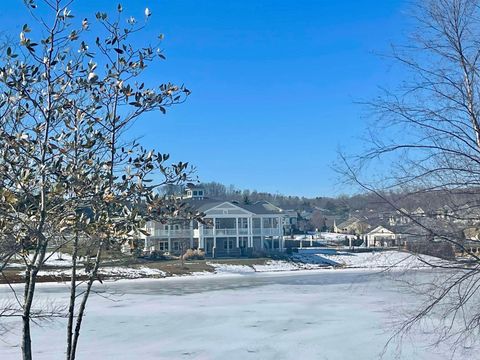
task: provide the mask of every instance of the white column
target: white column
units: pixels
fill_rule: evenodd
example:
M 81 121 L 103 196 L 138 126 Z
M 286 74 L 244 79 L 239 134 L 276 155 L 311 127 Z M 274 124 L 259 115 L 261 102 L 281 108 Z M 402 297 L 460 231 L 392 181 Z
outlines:
M 205 249 L 205 245 L 203 233 L 203 224 L 199 223 L 198 225 L 199 239 L 199 248 L 201 248 Z
M 279 251 L 283 251 L 283 230 L 282 217 L 279 217 L 278 220 L 278 230 L 280 235 L 279 236 Z
M 261 217 L 260 220 L 260 241 L 261 249 L 265 248 L 264 247 L 264 243 L 263 230 L 263 217 Z
M 168 225 L 167 226 L 168 230 L 167 228 L 168 244 L 168 251 L 171 252 L 172 252 L 171 241 L 171 224 L 170 224 Z
M 248 247 L 253 247 L 253 221 L 251 216 L 247 218 L 248 237 Z
M 236 218 L 236 247 L 239 248 L 239 218 Z
M 213 218 L 213 241 L 214 239 L 213 243 L 212 254 L 213 254 L 215 248 L 215 253 L 216 251 L 216 218 Z
M 193 220 L 190 220 L 189 226 L 190 238 L 190 248 L 193 248 Z

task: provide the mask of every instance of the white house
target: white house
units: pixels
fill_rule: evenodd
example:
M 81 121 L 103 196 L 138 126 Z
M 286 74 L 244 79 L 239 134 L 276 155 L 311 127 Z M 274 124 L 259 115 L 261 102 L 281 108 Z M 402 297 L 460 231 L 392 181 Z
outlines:
M 205 214 L 204 219 L 207 225 L 194 221 L 188 221 L 180 219 L 173 219 L 167 224 L 161 224 L 157 222 L 151 221 L 146 224 L 146 229 L 150 236 L 143 236 L 145 251 L 155 250 L 160 251 L 179 252 L 183 246 L 190 248 L 199 248 L 204 249 L 207 256 L 218 257 L 250 255 L 255 251 L 284 251 L 283 230 L 283 223 L 284 215 L 281 209 L 265 201 L 249 204 L 242 204 L 226 201 L 217 201 L 205 198 L 203 190 L 196 188 L 197 194 L 187 192 L 187 197 L 185 201 L 189 207 Z
M 365 239 L 366 241 L 367 247 L 381 247 L 396 246 L 396 234 L 390 230 L 382 226 L 378 226 L 372 230 L 365 235 Z

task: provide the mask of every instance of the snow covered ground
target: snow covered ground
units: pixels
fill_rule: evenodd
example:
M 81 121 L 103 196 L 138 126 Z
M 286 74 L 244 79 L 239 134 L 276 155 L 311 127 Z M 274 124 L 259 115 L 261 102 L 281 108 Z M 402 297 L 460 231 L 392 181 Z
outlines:
M 59 252 L 47 252 L 45 255 L 45 265 L 49 266 L 62 267 L 72 267 L 72 259 L 71 255 Z M 20 268 L 24 267 L 24 263 L 23 265 L 22 260 L 19 256 L 18 258 L 13 258 L 13 262 L 10 263 L 6 266 L 9 268 Z M 34 255 L 29 255 L 32 260 Z M 81 263 L 81 261 L 78 262 Z
M 167 274 L 165 272 L 158 269 L 154 269 L 144 266 L 137 268 L 114 266 L 116 267 L 105 267 L 99 269 L 99 274 L 105 276 L 120 278 L 133 279 L 145 277 L 163 277 Z M 39 271 L 39 276 L 49 276 L 66 277 L 71 275 L 71 269 L 57 269 L 55 270 L 43 270 Z M 85 275 L 84 269 L 79 269 L 77 272 L 78 276 Z
M 210 359 L 214 360 L 283 359 L 330 359 L 337 360 L 378 359 L 391 333 L 391 321 L 405 309 L 412 309 L 419 304 L 420 299 L 386 277 L 366 271 L 309 271 L 311 272 L 253 273 L 235 278 L 218 276 L 212 277 L 120 281 L 97 286 L 97 290 L 105 291 L 101 297 L 95 296 L 90 300 L 79 345 L 78 359 L 140 359 L 144 360 L 165 359 Z M 387 349 L 383 359 L 445 360 L 452 357 L 447 343 L 431 348 L 424 347 L 433 339 L 430 334 L 417 330 L 401 344 L 401 353 L 396 352 L 395 344 Z M 33 327 L 33 340 L 34 358 L 38 360 L 62 359 L 65 340 L 64 319 Z M 2 337 L 0 343 L 0 360 L 20 359 L 19 337 L 21 323 L 10 321 L 13 330 Z M 67 286 L 60 284 L 42 284 L 37 288 L 40 303 L 54 300 L 59 303 L 67 300 Z M 468 353 L 458 353 L 451 358 L 468 360 L 479 358 L 476 349 L 468 349 Z M 0 286 L 0 300 L 11 297 L 8 286 Z
M 388 268 L 394 270 L 423 269 L 431 267 L 427 264 L 444 265 L 448 265 L 448 262 L 434 257 L 424 255 L 420 256 L 400 251 L 383 251 L 379 252 L 353 253 L 342 252 L 335 254 L 294 254 L 291 258 L 292 261 L 274 260 L 267 261 L 264 265 L 239 265 L 221 264 L 213 262 L 207 263 L 214 267 L 217 274 L 234 274 L 258 272 L 273 272 L 284 271 L 311 270 L 341 268 L 349 268 L 371 270 L 384 270 Z
M 341 252 L 336 253 L 332 248 L 329 252 L 320 249 L 317 254 L 313 248 L 291 255 L 289 260 L 267 260 L 264 264 L 246 265 L 219 263 L 212 260 L 206 263 L 215 269 L 215 275 L 234 275 L 254 273 L 279 272 L 306 270 L 318 270 L 322 269 L 326 271 L 346 269 L 344 268 L 371 270 L 384 270 L 388 268 L 393 270 L 422 269 L 430 267 L 427 263 L 449 265 L 446 261 L 428 256 L 419 256 L 399 251 L 384 251 L 357 253 Z M 117 266 L 104 267 L 99 270 L 101 275 L 114 278 L 135 279 L 145 277 L 159 278 L 172 275 L 161 270 L 149 268 L 147 265 L 139 267 Z M 49 268 L 39 271 L 40 276 L 52 276 L 63 278 L 70 276 L 71 257 L 66 254 L 49 254 L 47 265 L 56 267 L 56 269 Z M 188 274 L 174 275 L 183 277 L 188 276 L 196 277 L 200 276 L 211 275 L 209 271 Z M 84 275 L 84 270 L 80 269 L 77 274 Z M 18 267 L 14 263 L 13 268 Z
M 427 264 L 438 265 L 448 265 L 448 262 L 437 258 L 425 255 L 414 255 L 407 252 L 395 251 L 383 251 L 379 252 L 349 253 L 340 253 L 332 255 L 326 254 L 318 255 L 324 258 L 331 260 L 346 267 L 353 268 L 376 269 L 383 269 L 387 268 L 398 269 L 412 269 L 427 268 L 431 266 Z

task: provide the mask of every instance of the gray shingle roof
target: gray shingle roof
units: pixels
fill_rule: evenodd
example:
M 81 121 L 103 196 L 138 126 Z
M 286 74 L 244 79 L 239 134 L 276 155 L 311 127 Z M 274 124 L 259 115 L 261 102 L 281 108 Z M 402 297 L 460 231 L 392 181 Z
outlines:
M 261 201 L 251 204 L 240 204 L 235 202 L 229 201 L 220 201 L 220 200 L 204 198 L 205 199 L 185 199 L 184 201 L 188 207 L 189 207 L 193 210 L 200 212 L 204 212 L 214 207 L 226 202 L 230 203 L 241 208 L 258 215 L 273 214 L 282 214 L 281 209 L 266 201 Z

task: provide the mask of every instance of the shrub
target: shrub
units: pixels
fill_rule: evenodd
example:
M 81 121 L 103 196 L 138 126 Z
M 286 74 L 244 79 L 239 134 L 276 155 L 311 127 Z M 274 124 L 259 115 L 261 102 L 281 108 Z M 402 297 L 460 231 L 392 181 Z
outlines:
M 201 260 L 205 259 L 205 253 L 203 250 L 197 249 L 188 249 L 183 255 L 183 260 Z
M 256 258 L 262 258 L 266 257 L 267 253 L 263 250 L 255 249 L 254 248 L 251 254 L 251 257 Z

